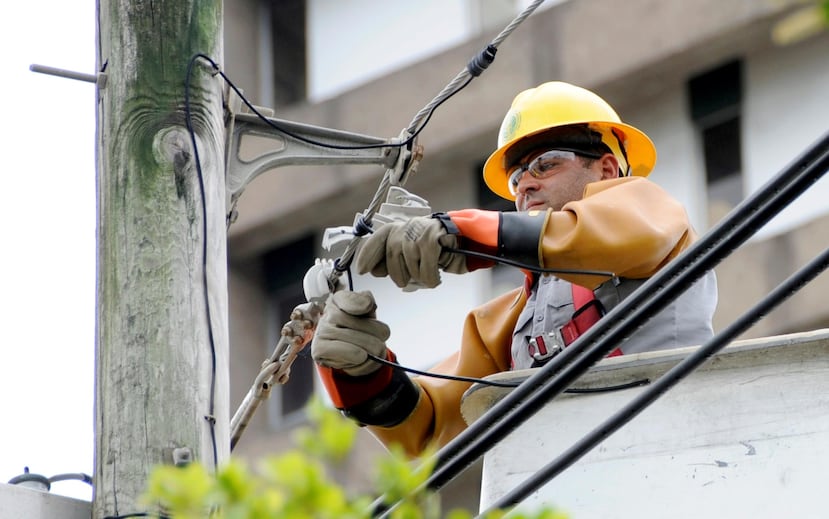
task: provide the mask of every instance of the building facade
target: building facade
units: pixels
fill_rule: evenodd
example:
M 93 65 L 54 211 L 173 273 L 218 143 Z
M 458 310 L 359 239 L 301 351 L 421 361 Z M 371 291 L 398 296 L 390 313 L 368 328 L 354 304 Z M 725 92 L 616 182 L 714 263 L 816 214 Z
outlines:
M 829 114 L 825 94 L 829 89 L 829 31 L 784 47 L 771 41 L 772 28 L 794 8 L 775 0 L 628 0 L 572 0 L 545 4 L 504 41 L 489 69 L 437 109 L 419 138 L 426 154 L 406 188 L 427 200 L 435 211 L 474 207 L 510 209 L 483 188 L 480 169 L 495 145 L 498 126 L 516 93 L 549 80 L 564 80 L 596 91 L 616 108 L 623 120 L 646 131 L 659 152 L 652 178 L 685 204 L 697 229 L 703 234 L 825 133 Z M 386 138 L 395 136 L 528 2 L 473 0 L 406 2 L 299 0 L 225 2 L 225 72 L 254 104 L 273 108 L 276 118 Z M 277 168 L 254 180 L 239 199 L 239 219 L 229 230 L 231 413 L 240 403 L 295 305 L 303 302 L 302 277 L 317 257 L 325 257 L 321 244 L 323 229 L 351 224 L 373 197 L 384 171 L 378 166 L 297 166 Z M 520 273 L 506 267 L 462 276 L 444 275 L 444 284 L 433 290 L 401 293 L 390 281 L 356 277 L 354 289 L 374 291 L 379 305 L 378 316 L 392 326 L 391 346 L 405 365 L 423 369 L 456 349 L 466 311 L 520 282 Z M 829 230 L 828 184 L 822 180 L 717 267 L 721 298 L 715 324 L 718 330 L 734 320 L 790 273 L 823 250 Z M 302 422 L 301 408 L 318 386 L 310 359 L 298 361 L 287 386 L 277 388 L 250 425 L 234 454 L 255 459 L 288 447 L 291 428 Z M 829 280 L 820 277 L 746 333 L 747 338 L 820 328 L 829 324 L 829 309 L 822 302 Z M 378 454 L 380 445 L 364 433 L 357 456 Z M 466 503 L 474 499 L 474 466 L 464 484 Z

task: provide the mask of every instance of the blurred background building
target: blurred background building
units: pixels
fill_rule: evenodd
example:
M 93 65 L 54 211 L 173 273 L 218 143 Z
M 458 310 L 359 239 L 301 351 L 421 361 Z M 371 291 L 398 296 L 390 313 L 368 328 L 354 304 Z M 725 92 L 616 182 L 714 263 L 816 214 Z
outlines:
M 563 80 L 592 89 L 609 101 L 625 121 L 645 131 L 657 145 L 658 160 L 651 178 L 684 203 L 698 231 L 706 232 L 743 199 L 764 184 L 825 132 L 829 118 L 829 31 L 782 47 L 772 42 L 773 27 L 794 8 L 779 0 L 627 0 L 549 0 L 501 45 L 495 61 L 484 74 L 438 109 L 419 138 L 426 155 L 406 188 L 429 201 L 435 211 L 474 207 L 510 209 L 510 205 L 488 193 L 481 179 L 481 166 L 495 146 L 498 126 L 516 93 L 548 80 Z M 529 2 L 516 0 L 423 0 L 415 3 L 368 0 L 238 0 L 225 3 L 225 72 L 255 105 L 273 108 L 277 118 L 381 137 L 394 137 Z M 304 301 L 301 278 L 317 257 L 324 256 L 320 242 L 324 228 L 349 225 L 371 200 L 384 170 L 376 166 L 282 167 L 256 178 L 240 198 L 238 219 L 229 234 L 231 414 L 243 398 L 294 306 Z M 446 276 L 438 289 L 404 294 L 386 279 L 355 278 L 355 288 L 375 291 L 379 317 L 392 326 L 391 344 L 402 364 L 424 369 L 456 349 L 466 311 L 520 282 L 521 275 L 509 267 L 461 276 Z M 824 248 L 829 231 L 829 185 L 823 180 L 718 267 L 720 302 L 715 325 L 721 330 L 790 273 Z M 319 386 L 311 361 L 304 357 L 295 364 L 289 384 L 276 388 L 233 453 L 253 460 L 289 447 L 291 429 L 303 422 L 302 407 Z M 823 275 L 745 334 L 748 338 L 819 328 L 829 324 L 829 310 L 823 301 L 829 280 Z M 477 474 L 474 466 L 457 484 L 455 504 L 477 507 Z M 358 458 L 383 452 L 380 446 L 367 434 L 361 434 Z M 368 484 L 364 461 L 347 477 L 357 489 Z

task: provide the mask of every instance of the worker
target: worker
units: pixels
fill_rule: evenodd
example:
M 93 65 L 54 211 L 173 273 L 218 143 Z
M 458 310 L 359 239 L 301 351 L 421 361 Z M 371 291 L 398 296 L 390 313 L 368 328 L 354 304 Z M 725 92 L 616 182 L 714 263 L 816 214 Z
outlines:
M 459 350 L 430 370 L 435 373 L 481 378 L 498 372 L 542 366 L 698 238 L 682 205 L 647 178 L 656 160 L 655 146 L 643 132 L 622 122 L 612 107 L 595 93 L 569 83 L 549 82 L 517 94 L 503 121 L 498 137 L 498 146 L 482 168 L 485 182 L 494 193 L 515 202 L 516 213 L 467 209 L 386 224 L 364 239 L 355 261 L 358 273 L 389 277 L 401 288 L 412 282 L 431 288 L 440 284 L 440 271 L 459 274 L 494 265 L 495 261 L 461 251 L 485 253 L 526 265 L 526 282 L 521 286 L 471 311 L 465 321 Z M 367 353 L 396 362 L 396 356 L 386 345 L 390 328 L 376 317 L 376 304 L 371 292 L 341 291 L 331 295 L 313 338 L 312 352 L 324 385 L 336 407 L 361 424 L 385 444 L 398 443 L 413 457 L 430 445 L 442 446 L 467 427 L 460 413 L 460 400 L 471 383 L 424 376 L 410 377 L 404 371 L 374 361 Z M 716 278 L 710 271 L 613 350 L 611 356 L 700 344 L 713 336 L 712 319 L 717 300 Z

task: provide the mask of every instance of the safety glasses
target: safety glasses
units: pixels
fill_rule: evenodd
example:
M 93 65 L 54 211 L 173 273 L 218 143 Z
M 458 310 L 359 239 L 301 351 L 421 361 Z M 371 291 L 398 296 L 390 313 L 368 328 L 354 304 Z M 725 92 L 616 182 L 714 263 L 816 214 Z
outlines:
M 525 172 L 538 179 L 541 179 L 549 177 L 556 173 L 564 164 L 575 159 L 576 155 L 580 155 L 591 158 L 600 158 L 602 154 L 579 151 L 577 152 L 568 150 L 555 149 L 547 151 L 537 156 L 527 163 L 514 166 L 508 173 L 508 187 L 509 191 L 513 196 L 517 196 L 518 190 L 518 185 Z

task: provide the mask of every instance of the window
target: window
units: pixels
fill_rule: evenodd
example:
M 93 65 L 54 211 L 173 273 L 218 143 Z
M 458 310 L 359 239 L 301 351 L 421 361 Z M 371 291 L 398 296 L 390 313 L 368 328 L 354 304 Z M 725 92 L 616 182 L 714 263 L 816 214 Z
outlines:
M 259 66 L 262 79 L 262 98 L 272 102 L 271 106 L 276 107 L 294 104 L 307 98 L 306 0 L 261 0 L 260 11 L 261 56 Z
M 314 236 L 307 236 L 264 254 L 263 260 L 268 304 L 267 308 L 269 327 L 265 356 L 270 356 L 279 339 L 282 326 L 289 321 L 291 312 L 296 306 L 305 302 L 302 281 L 306 271 L 314 263 Z M 313 361 L 310 357 L 310 352 L 307 347 L 301 353 L 291 367 L 290 380 L 286 385 L 275 385 L 268 400 L 268 421 L 271 428 L 278 429 L 293 424 L 303 419 L 302 410 L 314 391 L 315 371 Z
M 734 60 L 690 79 L 688 86 L 691 116 L 697 128 L 700 139 L 705 166 L 709 213 L 709 221 L 713 224 L 743 199 L 743 188 L 741 146 L 742 61 Z

